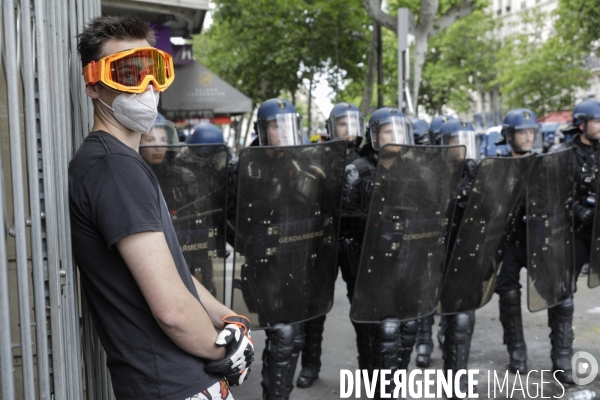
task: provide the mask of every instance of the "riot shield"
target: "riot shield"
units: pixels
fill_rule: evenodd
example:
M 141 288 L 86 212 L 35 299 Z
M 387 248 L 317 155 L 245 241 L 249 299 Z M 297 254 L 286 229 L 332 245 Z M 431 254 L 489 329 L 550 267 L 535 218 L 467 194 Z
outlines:
M 599 202 L 596 201 L 594 205 L 594 218 L 592 236 L 590 247 L 589 269 L 588 278 L 588 287 L 593 288 L 600 286 L 600 207 Z M 596 194 L 600 193 L 600 181 L 596 172 L 595 189 L 594 193 Z M 593 196 L 594 202 L 596 196 Z
M 235 237 L 236 256 L 233 280 L 232 307 L 234 311 L 250 317 L 254 328 L 266 328 L 278 323 L 297 323 L 323 315 L 329 311 L 333 302 L 333 293 L 337 270 L 336 261 L 346 147 L 344 140 L 312 145 L 287 147 L 249 147 L 241 153 L 238 163 L 237 203 Z
M 226 202 L 227 168 L 228 153 L 225 145 L 167 145 L 165 146 L 140 146 L 140 153 L 157 177 L 175 229 L 183 255 L 191 272 L 219 301 L 224 302 L 225 298 L 223 277 L 224 277 L 226 250 Z
M 480 163 L 468 200 L 446 270 L 438 308 L 438 314 L 452 314 L 474 310 L 483 306 L 492 298 L 498 270 L 509 242 L 508 234 L 513 213 L 518 202 L 523 199 L 526 182 L 533 156 L 513 158 L 486 158 Z
M 572 199 L 573 191 L 573 158 L 572 149 L 561 152 L 536 156 L 527 187 L 527 232 L 528 308 L 533 312 L 548 308 L 561 302 L 572 295 L 574 287 L 574 261 Z
M 397 318 L 401 320 L 411 320 L 434 312 L 442 281 L 450 224 L 465 156 L 465 148 L 461 146 L 411 146 L 387 145 L 379 153 L 379 159 L 368 218 L 364 236 L 360 262 L 351 310 L 351 319 L 356 322 L 379 322 L 386 318 Z

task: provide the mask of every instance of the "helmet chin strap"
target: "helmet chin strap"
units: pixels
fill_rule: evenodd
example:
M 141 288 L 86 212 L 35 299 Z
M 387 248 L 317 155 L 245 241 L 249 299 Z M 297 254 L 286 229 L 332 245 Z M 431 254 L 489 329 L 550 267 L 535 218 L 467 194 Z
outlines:
M 588 135 L 588 123 L 587 119 L 584 123 L 584 126 L 583 133 L 586 138 L 587 139 L 594 145 L 596 145 L 598 143 L 599 139 L 597 139 L 593 138 Z
M 518 151 L 516 147 L 512 147 L 512 152 L 513 150 L 516 154 L 520 155 L 524 155 L 529 153 L 532 151 L 524 151 L 520 149 L 519 148 Z

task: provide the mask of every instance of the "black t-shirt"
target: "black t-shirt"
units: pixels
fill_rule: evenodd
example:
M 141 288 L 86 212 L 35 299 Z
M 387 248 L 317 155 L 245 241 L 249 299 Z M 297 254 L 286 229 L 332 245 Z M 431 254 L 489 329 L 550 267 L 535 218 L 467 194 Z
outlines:
M 177 346 L 160 328 L 129 269 L 115 246 L 118 241 L 133 234 L 146 231 L 163 232 L 182 280 L 189 291 L 198 298 L 189 270 L 181 252 L 173 226 L 156 177 L 139 154 L 106 132 L 98 131 L 89 134 L 69 164 L 69 195 L 73 249 L 81 274 L 81 280 L 87 293 L 96 329 L 106 352 L 115 395 L 118 399 L 145 400 L 149 399 L 182 400 L 199 392 L 218 381 L 220 376 L 205 374 L 203 360 L 186 352 Z

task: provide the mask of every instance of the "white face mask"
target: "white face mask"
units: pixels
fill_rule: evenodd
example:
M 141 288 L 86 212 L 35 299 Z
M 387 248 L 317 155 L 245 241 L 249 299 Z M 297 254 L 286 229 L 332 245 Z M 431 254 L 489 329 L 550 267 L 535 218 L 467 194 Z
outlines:
M 159 100 L 159 93 L 154 91 L 153 85 L 150 89 L 140 94 L 136 94 L 122 93 L 115 98 L 111 107 L 98 98 L 101 103 L 112 111 L 117 121 L 127 128 L 135 132 L 146 134 L 149 132 L 157 117 L 158 113 L 157 107 Z

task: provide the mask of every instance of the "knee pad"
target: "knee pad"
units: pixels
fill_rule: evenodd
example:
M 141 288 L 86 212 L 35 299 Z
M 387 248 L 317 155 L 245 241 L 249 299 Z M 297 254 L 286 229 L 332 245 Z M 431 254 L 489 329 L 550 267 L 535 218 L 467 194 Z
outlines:
M 448 326 L 445 336 L 446 336 L 446 341 L 450 341 L 457 344 L 461 343 L 465 343 L 469 341 L 473 333 L 475 322 L 474 310 L 469 312 L 456 314 L 449 317 Z
M 402 325 L 399 320 L 395 319 L 391 319 L 387 318 L 378 325 L 378 329 L 379 337 L 382 342 L 395 341 L 399 336 L 401 331 Z
M 396 319 L 386 319 L 375 327 L 375 331 L 373 347 L 373 364 L 374 368 L 395 370 L 398 369 L 398 356 L 402 324 Z
M 418 320 L 413 320 L 402 323 L 401 336 L 401 346 L 404 348 L 408 348 L 412 349 L 416 341 L 417 334 L 418 328 Z
M 500 301 L 511 305 L 516 304 L 520 306 L 521 296 L 521 290 L 519 289 L 513 289 L 508 291 L 500 293 Z
M 278 324 L 269 329 L 268 334 L 269 340 L 268 351 L 272 359 L 277 362 L 289 360 L 289 359 L 293 353 L 299 353 L 302 347 L 304 341 L 303 328 L 301 324 L 287 325 L 289 324 Z
M 574 306 L 573 297 L 571 296 L 563 301 L 563 302 L 549 309 L 549 314 L 558 321 L 562 322 L 566 322 L 571 321 L 574 313 Z

